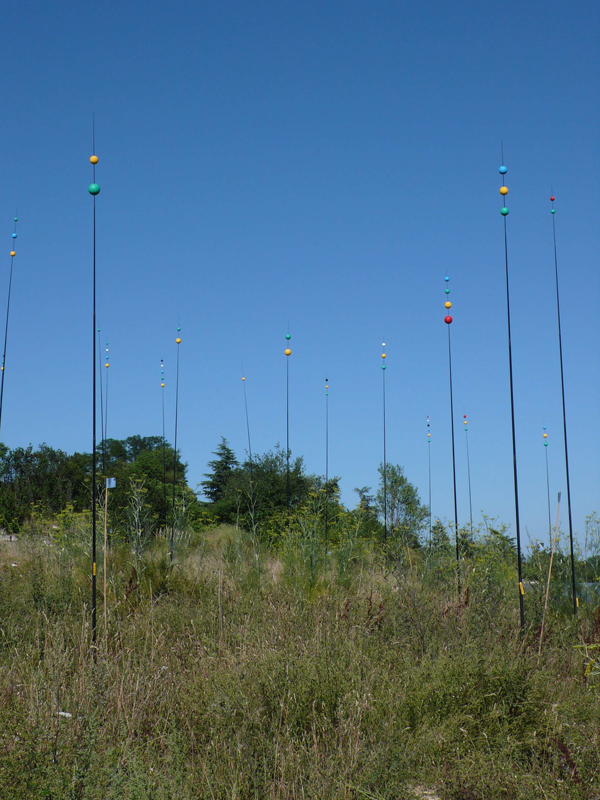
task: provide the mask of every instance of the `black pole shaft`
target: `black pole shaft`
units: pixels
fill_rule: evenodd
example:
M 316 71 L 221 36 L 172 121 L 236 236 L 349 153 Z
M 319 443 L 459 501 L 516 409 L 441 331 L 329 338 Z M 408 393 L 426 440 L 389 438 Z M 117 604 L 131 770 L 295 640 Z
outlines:
M 172 487 L 173 491 L 172 502 L 172 521 L 170 543 L 170 563 L 173 564 L 174 556 L 174 540 L 175 518 L 175 497 L 176 479 L 177 457 L 177 445 L 178 423 L 178 407 L 179 385 L 179 342 L 177 348 L 176 377 L 176 391 L 175 414 L 174 452 L 173 461 L 173 476 Z
M 429 545 L 431 550 L 432 542 L 432 501 L 431 478 L 431 456 L 430 439 L 428 439 L 428 467 L 429 489 Z
M 97 490 L 96 483 L 97 477 L 96 454 L 96 393 L 97 389 L 96 376 L 97 365 L 96 358 L 96 198 L 94 194 L 93 199 L 93 344 L 93 410 L 92 453 L 92 499 L 93 503 L 92 514 L 92 643 L 96 643 L 96 566 L 96 508 Z M 93 169 L 95 182 L 95 165 Z
M 506 279 L 507 319 L 508 344 L 510 391 L 511 421 L 512 439 L 514 492 L 516 524 L 516 536 L 518 571 L 520 619 L 521 632 L 524 633 L 525 627 L 524 602 L 523 598 L 524 592 L 522 580 L 522 564 L 519 507 L 518 484 L 515 422 L 514 405 L 514 396 L 512 354 L 511 329 L 509 277 L 506 216 L 504 216 L 505 273 Z
M 100 386 L 101 424 L 101 441 L 102 451 L 103 473 L 106 478 L 106 451 L 104 425 L 103 396 L 102 360 L 101 355 L 101 345 L 100 330 L 97 331 L 98 337 L 98 369 Z
M 1 427 L 3 401 L 4 383 L 5 379 L 6 361 L 7 342 L 8 334 L 9 318 L 11 294 L 13 271 L 13 267 L 14 257 L 11 256 L 11 264 L 9 282 L 6 319 L 3 355 L 2 364 L 2 372 L 0 384 L 0 429 Z
M 329 471 L 329 422 L 328 399 L 328 390 L 326 393 L 325 435 L 326 453 L 325 452 L 326 467 L 325 476 L 326 480 L 325 487 L 326 492 L 325 503 L 325 549 L 326 555 L 328 548 L 328 526 L 329 518 L 328 514 L 329 508 L 329 481 L 328 477 Z
M 384 540 L 387 539 L 387 469 L 386 444 L 386 402 L 385 379 L 385 370 L 382 370 L 382 377 L 383 409 L 383 471 L 384 493 Z
M 287 518 L 287 527 L 289 530 L 290 518 L 290 458 L 289 435 L 289 357 L 287 357 L 286 362 L 286 496 Z
M 548 511 L 549 533 L 549 544 L 551 550 L 552 548 L 552 531 L 551 510 L 550 491 L 549 476 L 549 472 L 548 451 L 546 446 L 545 448 L 546 471 L 547 485 L 547 499 Z
M 167 521 L 167 510 L 166 487 L 166 446 L 165 423 L 165 410 L 164 387 L 161 387 L 162 409 L 162 440 L 163 462 L 163 504 L 164 522 L 166 527 Z M 160 383 L 164 383 L 163 379 Z
M 564 382 L 564 375 L 562 341 L 559 286 L 555 223 L 554 213 L 552 216 L 555 272 L 559 350 L 561 383 L 564 440 L 567 496 L 570 549 L 572 581 L 572 592 L 573 612 L 576 616 L 578 609 L 578 601 L 576 589 L 576 584 L 574 554 L 570 484 L 566 408 Z
M 454 424 L 453 401 L 452 363 L 451 352 L 451 341 L 450 324 L 447 325 L 448 333 L 449 376 L 450 396 L 451 436 L 452 446 L 453 491 L 454 497 L 455 546 L 456 550 L 457 580 L 458 593 L 460 597 L 461 591 L 460 558 L 458 520 L 457 505 L 457 496 L 456 473 Z
M 472 490 L 471 483 L 470 460 L 469 451 L 468 436 L 468 432 L 465 430 L 466 442 L 467 468 L 468 474 L 469 505 L 470 515 L 470 529 L 472 535 L 473 533 L 473 525 L 472 502 Z

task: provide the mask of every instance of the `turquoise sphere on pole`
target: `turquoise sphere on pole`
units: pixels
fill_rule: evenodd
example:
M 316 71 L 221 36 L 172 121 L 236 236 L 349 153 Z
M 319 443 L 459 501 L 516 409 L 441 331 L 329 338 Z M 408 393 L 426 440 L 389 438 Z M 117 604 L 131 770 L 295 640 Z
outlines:
M 501 208 L 500 212 L 503 216 L 507 216 L 509 213 L 509 209 L 506 207 L 502 207 L 504 208 Z
M 100 187 L 97 183 L 93 183 L 89 185 L 88 190 L 91 195 L 95 196 L 99 194 L 100 192 Z

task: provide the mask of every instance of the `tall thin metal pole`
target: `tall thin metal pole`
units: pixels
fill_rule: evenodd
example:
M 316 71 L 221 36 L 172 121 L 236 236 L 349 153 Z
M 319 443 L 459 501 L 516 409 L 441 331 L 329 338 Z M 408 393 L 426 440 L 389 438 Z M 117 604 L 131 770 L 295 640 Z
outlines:
M 547 484 L 547 500 L 548 512 L 549 534 L 549 545 L 552 546 L 552 533 L 551 510 L 550 491 L 549 474 L 548 445 L 548 437 L 545 424 L 543 427 L 544 432 L 543 435 L 543 442 L 545 449 L 546 474 Z
M 104 435 L 108 440 L 108 433 L 107 429 L 108 421 L 108 400 L 109 378 L 109 365 L 110 367 L 109 358 L 109 344 L 107 341 L 105 351 L 106 352 L 104 365 L 107 371 L 106 376 L 105 394 L 104 413 L 105 416 L 104 421 Z
M 507 235 L 507 216 L 510 210 L 504 205 L 500 210 L 503 218 L 504 228 L 505 270 L 506 284 L 507 314 L 508 348 L 509 364 L 510 394 L 512 441 L 514 494 L 515 503 L 516 535 L 519 593 L 520 623 L 521 632 L 524 633 L 525 627 L 524 602 L 524 590 L 522 578 L 522 562 L 520 528 L 517 463 L 515 418 L 514 409 L 514 397 L 511 330 L 510 299 L 508 258 Z M 505 176 L 508 170 L 503 164 L 499 169 L 502 179 L 502 186 L 499 191 L 504 199 L 509 190 L 505 185 Z
M 450 400 L 451 433 L 452 449 L 452 465 L 453 477 L 454 509 L 455 535 L 457 578 L 457 585 L 459 597 L 461 592 L 460 558 L 457 501 L 456 468 L 455 453 L 454 416 L 453 411 L 453 393 L 452 370 L 451 345 L 451 340 L 450 325 L 454 319 L 447 313 L 445 320 L 447 324 L 448 338 L 449 374 Z M 449 300 L 446 301 L 446 309 L 451 308 L 451 304 Z
M 94 153 L 90 158 L 93 170 L 93 182 L 88 188 L 89 193 L 93 196 L 93 318 L 93 337 L 92 342 L 93 364 L 92 441 L 92 642 L 95 648 L 97 634 L 96 625 L 96 575 L 97 571 L 96 560 L 96 535 L 97 513 L 96 505 L 97 495 L 96 481 L 97 477 L 96 450 L 96 394 L 97 390 L 96 375 L 97 366 L 96 357 L 96 219 L 96 197 L 100 191 L 100 187 L 96 182 L 95 169 L 98 162 L 98 157 Z M 93 149 L 95 152 L 95 121 L 93 117 Z
M 559 286 L 555 222 L 554 195 L 550 199 L 552 204 L 551 211 L 552 217 L 555 275 L 557 310 L 558 333 L 560 366 L 564 440 L 567 496 L 570 547 L 571 567 L 573 612 L 576 616 L 579 606 L 579 600 L 577 596 L 574 555 L 574 545 L 572 521 L 572 511 L 570 487 L 570 480 L 566 410 L 562 341 Z
M 428 493 L 429 507 L 429 546 L 431 551 L 432 543 L 432 497 L 431 474 L 431 447 L 430 449 L 431 440 L 430 419 L 427 414 L 427 432 L 428 454 L 428 479 L 429 489 Z
M 386 353 L 382 352 L 382 386 L 383 408 L 383 472 L 384 494 L 384 540 L 387 539 L 387 469 L 386 442 L 386 392 L 385 387 Z M 385 342 L 383 342 L 381 347 L 385 348 Z
M 164 523 L 166 528 L 167 522 L 167 510 L 166 487 L 166 445 L 165 422 L 165 402 L 164 389 L 165 385 L 164 370 L 164 363 L 162 358 L 161 361 L 161 389 L 162 411 L 162 444 L 163 466 L 163 503 Z
M 178 334 L 176 339 L 177 349 L 176 374 L 176 391 L 175 414 L 174 449 L 173 461 L 172 502 L 172 519 L 170 543 L 170 563 L 173 564 L 174 558 L 174 536 L 175 522 L 176 500 L 176 495 L 175 491 L 176 487 L 177 451 L 178 419 L 179 378 L 179 346 L 181 342 L 180 332 L 181 328 L 177 328 Z
M 286 360 L 286 497 L 287 519 L 287 525 L 288 531 L 290 524 L 290 462 L 289 427 L 289 357 L 291 354 L 291 350 L 288 345 L 285 350 Z M 286 335 L 286 339 L 288 343 L 291 338 L 289 331 Z
M 101 351 L 100 328 L 97 329 L 98 337 L 98 374 L 100 383 L 101 427 L 101 441 L 102 451 L 103 473 L 106 478 L 106 450 L 104 426 L 103 394 L 102 362 Z
M 328 545 L 329 501 L 329 417 L 329 404 L 328 379 L 326 376 L 325 383 L 325 446 L 325 462 L 326 467 L 325 476 L 325 489 L 326 493 L 325 502 L 325 552 L 327 555 Z
M 7 304 L 5 328 L 4 346 L 3 351 L 2 363 L 0 367 L 1 374 L 0 385 L 0 429 L 1 427 L 2 414 L 3 406 L 3 397 L 5 376 L 6 360 L 7 345 L 9 321 L 10 306 L 13 272 L 14 258 L 16 254 L 15 247 L 15 241 L 17 237 L 17 228 L 18 216 L 14 217 L 14 229 L 12 235 L 13 243 L 13 247 L 10 252 L 11 260 Z
M 247 431 L 248 445 L 248 449 L 250 464 L 251 497 L 253 513 L 254 513 L 254 506 L 255 490 L 254 483 L 253 460 L 250 431 L 248 405 L 247 401 L 246 380 L 244 376 L 242 378 L 244 393 L 244 401 Z
M 471 536 L 473 533 L 473 524 L 472 501 L 472 488 L 471 483 L 470 460 L 469 452 L 468 431 L 468 425 L 467 414 L 463 415 L 466 444 L 467 467 L 468 475 L 469 508 L 470 516 L 470 528 Z

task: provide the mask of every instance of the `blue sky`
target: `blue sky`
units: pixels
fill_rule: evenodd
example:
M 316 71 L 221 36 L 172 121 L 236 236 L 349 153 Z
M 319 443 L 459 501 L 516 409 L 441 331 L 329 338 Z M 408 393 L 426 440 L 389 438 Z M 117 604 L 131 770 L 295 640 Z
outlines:
M 581 534 L 586 514 L 599 509 L 600 463 L 597 440 L 600 337 L 598 247 L 600 12 L 596 3 L 297 3 L 35 3 L 25 0 L 5 14 L 0 196 L 7 251 L 0 298 L 6 298 L 13 211 L 20 212 L 1 438 L 10 446 L 44 443 L 70 451 L 91 449 L 91 165 L 91 116 L 95 111 L 98 164 L 98 316 L 103 338 L 110 342 L 109 436 L 161 433 L 160 358 L 165 359 L 168 430 L 173 428 L 176 325 L 182 327 L 179 440 L 192 486 L 199 482 L 222 434 L 241 456 L 246 446 L 241 364 L 245 371 L 254 451 L 262 452 L 285 440 L 285 334 L 290 328 L 291 446 L 311 471 L 324 473 L 324 377 L 330 380 L 330 472 L 340 476 L 344 502 L 355 505 L 354 486 L 376 485 L 381 449 L 381 341 L 386 342 L 388 460 L 399 463 L 427 499 L 426 414 L 432 422 L 433 513 L 447 519 L 453 515 L 444 276 L 450 276 L 460 523 L 469 517 L 462 413 L 468 414 L 475 520 L 484 512 L 514 526 L 500 175 L 500 141 L 505 151 L 518 459 L 524 541 L 548 536 L 542 425 L 547 424 L 552 497 L 565 490 L 549 194 L 552 185 L 556 207 L 574 525 Z

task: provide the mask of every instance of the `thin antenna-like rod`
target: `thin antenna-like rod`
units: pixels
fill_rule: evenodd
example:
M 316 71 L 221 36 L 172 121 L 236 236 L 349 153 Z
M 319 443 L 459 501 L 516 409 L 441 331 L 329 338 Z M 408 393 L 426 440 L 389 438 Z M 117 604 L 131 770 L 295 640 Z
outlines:
M 386 362 L 385 364 L 386 353 L 382 352 L 382 379 L 383 419 L 383 472 L 384 494 L 384 540 L 387 539 L 387 467 L 386 442 L 386 395 L 385 378 Z M 383 342 L 381 347 L 385 348 L 385 342 Z
M 504 205 L 501 209 L 504 225 L 505 274 L 506 282 L 507 320 L 509 367 L 510 396 L 512 443 L 514 492 L 516 525 L 516 537 L 519 591 L 520 622 L 521 632 L 524 633 L 525 627 L 524 602 L 524 589 L 522 579 L 522 562 L 520 528 L 517 462 L 515 418 L 514 409 L 514 396 L 511 329 L 510 300 L 508 254 L 507 237 L 507 217 L 509 210 Z M 508 190 L 504 182 L 507 169 L 503 164 L 499 169 L 503 182 L 500 192 L 503 198 L 507 196 Z
M 544 424 L 543 442 L 545 449 L 545 453 L 547 488 L 547 500 L 548 512 L 549 534 L 549 545 L 552 546 L 552 533 L 551 510 L 550 491 L 549 474 L 548 443 L 546 428 Z
M 470 531 L 473 535 L 473 524 L 472 501 L 472 488 L 471 483 L 470 460 L 469 450 L 468 433 L 468 425 L 467 414 L 463 415 L 466 444 L 467 467 L 468 475 L 469 508 L 470 518 Z
M 108 419 L 108 401 L 109 379 L 109 357 L 108 353 L 109 351 L 108 342 L 106 342 L 106 358 L 104 366 L 107 370 L 106 375 L 105 396 L 104 411 L 105 416 L 104 423 L 104 434 L 107 440 L 108 438 L 108 433 L 107 429 Z
M 457 504 L 456 464 L 455 455 L 454 415 L 453 412 L 453 389 L 452 372 L 451 341 L 450 324 L 453 318 L 447 315 L 445 320 L 448 321 L 448 345 L 449 367 L 450 405 L 451 429 L 452 453 L 453 486 L 454 498 L 454 511 L 455 533 L 458 593 L 460 597 L 461 591 L 460 560 L 459 538 Z
M 246 381 L 245 377 L 243 375 L 242 379 L 244 394 L 244 401 L 247 431 L 248 445 L 248 449 L 250 468 L 251 500 L 253 527 L 254 525 L 255 499 L 254 469 L 253 458 L 251 443 L 248 406 L 247 400 Z
M 2 363 L 0 367 L 1 372 L 0 389 L 0 429 L 1 427 L 5 374 L 7 345 L 9 321 L 10 305 L 12 284 L 13 272 L 14 258 L 16 254 L 15 247 L 15 241 L 17 237 L 16 227 L 17 229 L 18 216 L 14 217 L 14 228 L 12 236 L 13 242 L 13 248 L 10 253 L 11 259 L 7 305 L 5 328 L 4 346 L 3 351 Z
M 430 421 L 429 415 L 427 418 L 427 432 L 428 454 L 428 476 L 429 490 L 428 494 L 429 504 L 429 546 L 431 551 L 432 543 L 432 497 L 431 474 L 431 450 L 430 446 L 431 442 Z
M 93 170 L 93 183 L 87 188 L 93 199 L 93 321 L 93 336 L 92 345 L 93 357 L 92 418 L 92 534 L 92 642 L 95 647 L 96 640 L 96 575 L 97 571 L 96 560 L 96 537 L 97 515 L 96 503 L 97 497 L 96 431 L 97 375 L 96 346 L 96 219 L 96 196 L 100 193 L 100 188 L 96 181 L 95 170 L 98 159 L 95 153 L 95 119 L 93 115 L 93 149 L 94 153 L 90 158 Z
M 287 527 L 289 531 L 290 519 L 290 457 L 289 434 L 290 430 L 289 425 L 289 357 L 291 353 L 289 346 L 285 349 L 286 361 L 286 496 L 287 518 Z M 291 336 L 288 329 L 285 339 L 289 342 Z
M 329 508 L 329 404 L 328 379 L 326 376 L 325 383 L 325 463 L 326 468 L 325 473 L 325 490 L 326 494 L 325 499 L 325 552 L 327 555 L 328 545 Z
M 97 329 L 98 337 L 98 371 L 100 383 L 101 427 L 101 441 L 102 451 L 103 473 L 106 478 L 106 451 L 105 453 L 106 446 L 105 441 L 104 422 L 103 399 L 103 387 L 102 368 L 100 328 Z
M 170 563 L 173 564 L 174 556 L 174 541 L 175 519 L 175 497 L 176 479 L 177 457 L 178 414 L 179 382 L 179 347 L 181 340 L 179 333 L 182 328 L 177 328 L 178 334 L 176 339 L 177 349 L 176 374 L 176 390 L 175 413 L 174 447 L 173 466 L 173 475 L 172 488 L 173 492 L 172 501 L 172 521 L 170 543 Z
M 574 553 L 574 545 L 572 523 L 572 512 L 570 486 L 567 427 L 565 394 L 562 340 L 558 270 L 555 222 L 554 196 L 551 196 L 552 208 L 551 208 L 553 231 L 555 274 L 557 309 L 558 332 L 561 386 L 564 440 L 567 496 L 569 533 L 572 581 L 572 591 L 573 613 L 577 614 L 579 603 L 576 588 Z
M 162 410 L 162 444 L 163 466 L 163 508 L 165 527 L 167 523 L 167 510 L 166 487 L 166 444 L 165 421 L 165 402 L 164 389 L 165 385 L 164 372 L 164 363 L 162 358 L 161 360 L 161 388 Z

